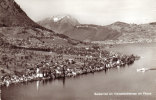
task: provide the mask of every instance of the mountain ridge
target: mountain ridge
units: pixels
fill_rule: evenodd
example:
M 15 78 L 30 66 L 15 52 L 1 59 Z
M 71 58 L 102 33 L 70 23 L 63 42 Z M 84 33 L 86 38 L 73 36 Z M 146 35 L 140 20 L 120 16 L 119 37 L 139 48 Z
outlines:
M 62 34 L 55 33 L 53 30 L 49 29 L 46 28 L 38 24 L 28 17 L 27 15 L 21 8 L 14 0 L 0 0 L 0 33 L 2 33 L 3 37 L 1 37 L 1 41 L 2 39 L 5 43 L 9 43 L 14 45 L 23 46 L 29 46 L 27 47 L 38 45 L 42 45 L 42 46 L 46 44 L 46 45 L 50 45 L 49 41 L 50 37 L 51 39 L 56 38 L 55 41 L 50 41 L 52 42 L 51 44 L 56 43 L 62 44 L 63 46 L 66 42 L 66 44 L 78 43 L 81 42 L 70 38 L 69 37 Z M 43 39 L 41 38 L 48 37 L 49 39 Z M 60 43 L 59 42 L 58 40 L 60 40 Z M 3 39 L 4 38 L 6 39 Z M 41 39 L 38 39 L 39 38 Z
M 28 17 L 27 15 L 17 3 L 13 0 L 0 0 L 0 27 L 20 27 L 18 26 L 23 27 L 31 27 L 38 28 L 48 31 L 53 32 L 53 31 L 41 26 Z
M 75 18 L 71 17 L 67 19 L 66 18 L 68 17 L 64 17 L 60 20 L 56 22 L 52 20 L 54 20 L 55 19 L 47 20 L 47 19 L 51 19 L 49 18 L 44 19 L 46 20 L 39 21 L 38 24 L 40 24 L 42 26 L 46 27 L 46 28 L 54 30 L 56 32 L 61 33 L 70 37 L 71 38 L 78 40 L 84 41 L 89 40 L 89 41 L 98 40 L 115 39 L 114 37 L 117 37 L 121 35 L 122 34 L 114 30 L 108 29 L 107 27 L 98 25 L 90 24 L 80 24 Z M 62 19 L 65 22 L 61 22 Z M 54 17 L 50 17 L 52 18 L 56 18 Z M 70 20 L 72 21 L 69 21 Z
M 74 26 L 74 25 L 69 28 L 64 27 L 62 27 L 66 29 L 61 30 L 62 32 L 62 34 L 64 34 L 72 38 L 83 41 L 103 41 L 112 40 L 119 41 L 117 40 L 126 41 L 143 41 L 144 39 L 147 40 L 155 40 L 156 36 L 156 31 L 155 33 L 156 27 L 156 26 L 155 22 L 146 24 L 131 24 L 119 21 L 113 23 L 112 24 L 103 26 L 91 24 L 82 24 L 80 23 Z M 41 20 L 39 24 L 42 26 L 46 26 L 44 27 L 51 29 L 54 27 L 52 26 L 48 26 L 48 24 L 45 25 L 41 23 L 45 22 L 44 21 L 43 19 L 43 22 Z M 46 22 L 52 24 L 54 23 L 48 22 Z M 61 27 L 61 24 L 60 25 Z M 57 32 L 57 29 L 56 30 Z
M 47 28 L 48 29 L 53 30 L 57 33 L 61 33 L 61 34 L 65 32 L 63 31 L 66 31 L 72 28 L 77 25 L 79 25 L 79 22 L 75 19 L 68 15 L 66 16 L 61 15 L 63 16 L 54 16 L 50 18 L 47 18 L 42 21 L 39 21 L 38 24 L 42 26 Z

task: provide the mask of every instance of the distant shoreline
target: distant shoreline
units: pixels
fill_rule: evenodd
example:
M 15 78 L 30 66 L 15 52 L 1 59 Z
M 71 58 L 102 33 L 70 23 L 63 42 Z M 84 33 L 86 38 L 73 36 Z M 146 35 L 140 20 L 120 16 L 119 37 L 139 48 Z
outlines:
M 90 43 L 105 45 L 109 45 L 122 44 L 130 44 L 143 43 L 156 43 L 156 39 L 155 41 L 140 41 L 142 42 L 134 41 L 130 41 L 132 42 L 128 41 L 127 42 L 125 41 L 123 42 L 119 41 L 110 40 L 106 41 L 94 41 Z

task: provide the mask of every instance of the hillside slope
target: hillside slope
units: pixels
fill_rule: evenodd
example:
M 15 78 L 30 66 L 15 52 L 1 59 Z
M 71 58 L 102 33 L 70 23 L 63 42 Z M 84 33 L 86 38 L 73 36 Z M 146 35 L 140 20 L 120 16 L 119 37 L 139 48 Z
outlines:
M 38 22 L 41 25 L 49 29 L 51 29 L 55 31 L 56 32 L 61 33 L 70 37 L 71 38 L 78 40 L 85 41 L 95 41 L 100 40 L 98 41 L 110 40 L 108 39 L 112 40 L 118 38 L 121 34 L 121 33 L 115 30 L 110 29 L 104 26 L 95 25 L 89 24 L 80 24 L 77 20 L 70 16 L 71 17 L 67 16 L 62 16 L 64 17 L 56 17 L 48 18 Z
M 71 44 L 80 41 L 75 41 L 64 35 L 55 33 L 53 30 L 50 30 L 41 26 L 30 19 L 27 15 L 14 0 L 0 0 L 0 34 L 2 34 L 4 39 L 3 38 L 4 42 L 9 43 L 14 45 L 23 46 L 32 46 L 39 45 L 41 42 L 43 46 L 44 44 L 48 45 L 49 42 L 49 45 L 51 41 L 51 45 L 52 44 L 56 44 L 58 43 L 63 45 L 67 43 L 67 44 Z M 59 38 L 59 40 L 55 39 L 57 42 L 51 40 L 54 40 L 54 38 Z M 66 41 L 68 42 L 65 42 Z
M 62 34 L 67 31 L 73 28 L 74 26 L 79 25 L 79 22 L 74 18 L 68 15 L 69 16 L 54 16 L 50 18 L 47 18 L 43 20 L 38 22 L 38 23 L 44 27 L 45 27 L 54 31 L 57 33 L 62 33 Z
M 0 0 L 0 26 L 5 26 L 9 27 L 10 26 L 16 26 L 31 27 L 36 27 L 41 28 L 41 26 L 37 24 L 28 17 L 27 15 L 14 0 Z
M 151 42 L 156 40 L 156 25 L 150 24 L 141 24 L 139 25 L 135 24 L 131 24 L 120 22 L 116 22 L 112 24 L 107 26 L 110 29 L 116 30 L 117 31 L 123 34 L 117 39 L 119 40 L 127 42 Z

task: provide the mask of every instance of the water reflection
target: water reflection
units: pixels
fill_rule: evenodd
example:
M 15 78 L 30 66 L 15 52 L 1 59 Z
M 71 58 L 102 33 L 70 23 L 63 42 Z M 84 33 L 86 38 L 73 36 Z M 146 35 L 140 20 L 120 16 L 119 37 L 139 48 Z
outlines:
M 39 89 L 40 81 L 37 81 L 36 84 L 37 91 L 39 91 Z
M 52 79 L 39 81 L 36 82 L 36 87 L 38 92 L 39 90 L 40 85 L 41 87 L 44 86 L 55 83 L 62 83 L 61 87 L 62 85 L 65 89 L 66 84 L 66 80 L 70 79 L 68 80 L 73 79 L 81 79 L 83 77 L 91 75 L 95 75 L 96 76 L 97 73 L 100 73 L 98 72 L 94 72 L 94 73 L 85 74 L 74 77 L 66 77 L 58 79 L 54 79 L 56 80 Z M 107 74 L 110 69 L 106 69 L 102 71 L 101 72 L 101 73 L 105 73 L 105 76 Z M 121 69 L 119 66 L 118 68 L 114 68 L 114 70 L 120 70 Z M 122 68 L 124 68 L 123 66 Z M 111 70 L 113 70 L 112 68 Z M 95 74 L 95 73 L 96 73 L 96 74 Z
M 65 87 L 65 76 L 62 80 L 63 84 L 63 87 Z
M 107 73 L 107 69 L 104 70 L 105 74 Z
M 0 87 L 0 100 L 1 100 L 1 85 Z
M 145 48 L 142 46 L 144 45 L 140 46 L 136 45 L 138 46 L 127 46 L 123 47 L 123 46 L 113 49 L 119 51 L 122 53 L 137 54 L 135 55 L 141 56 L 141 59 L 135 62 L 133 65 L 122 67 L 117 68 L 100 72 L 91 73 L 86 75 L 82 75 L 75 77 L 61 79 L 55 80 L 46 80 L 38 82 L 33 82 L 26 85 L 9 86 L 7 89 L 3 88 L 2 100 L 4 98 L 8 98 L 3 100 L 112 100 L 155 100 L 156 96 L 156 81 L 154 77 L 152 77 L 156 75 L 155 70 L 150 70 L 144 73 L 139 73 L 135 70 L 141 68 L 154 68 L 156 67 L 156 63 L 154 60 L 156 59 L 155 54 L 156 56 L 156 48 Z M 149 92 L 153 94 L 150 96 L 96 96 L 92 94 L 96 92 L 96 91 L 108 93 L 121 92 L 131 92 L 135 93 L 142 92 Z M 36 90 L 40 92 L 37 93 Z

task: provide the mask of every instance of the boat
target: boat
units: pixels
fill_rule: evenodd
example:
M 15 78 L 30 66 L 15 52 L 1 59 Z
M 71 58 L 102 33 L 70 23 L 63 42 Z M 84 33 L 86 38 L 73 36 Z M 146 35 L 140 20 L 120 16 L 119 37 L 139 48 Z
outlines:
M 144 72 L 150 70 L 147 68 L 141 68 L 136 70 L 138 71 L 136 72 Z

